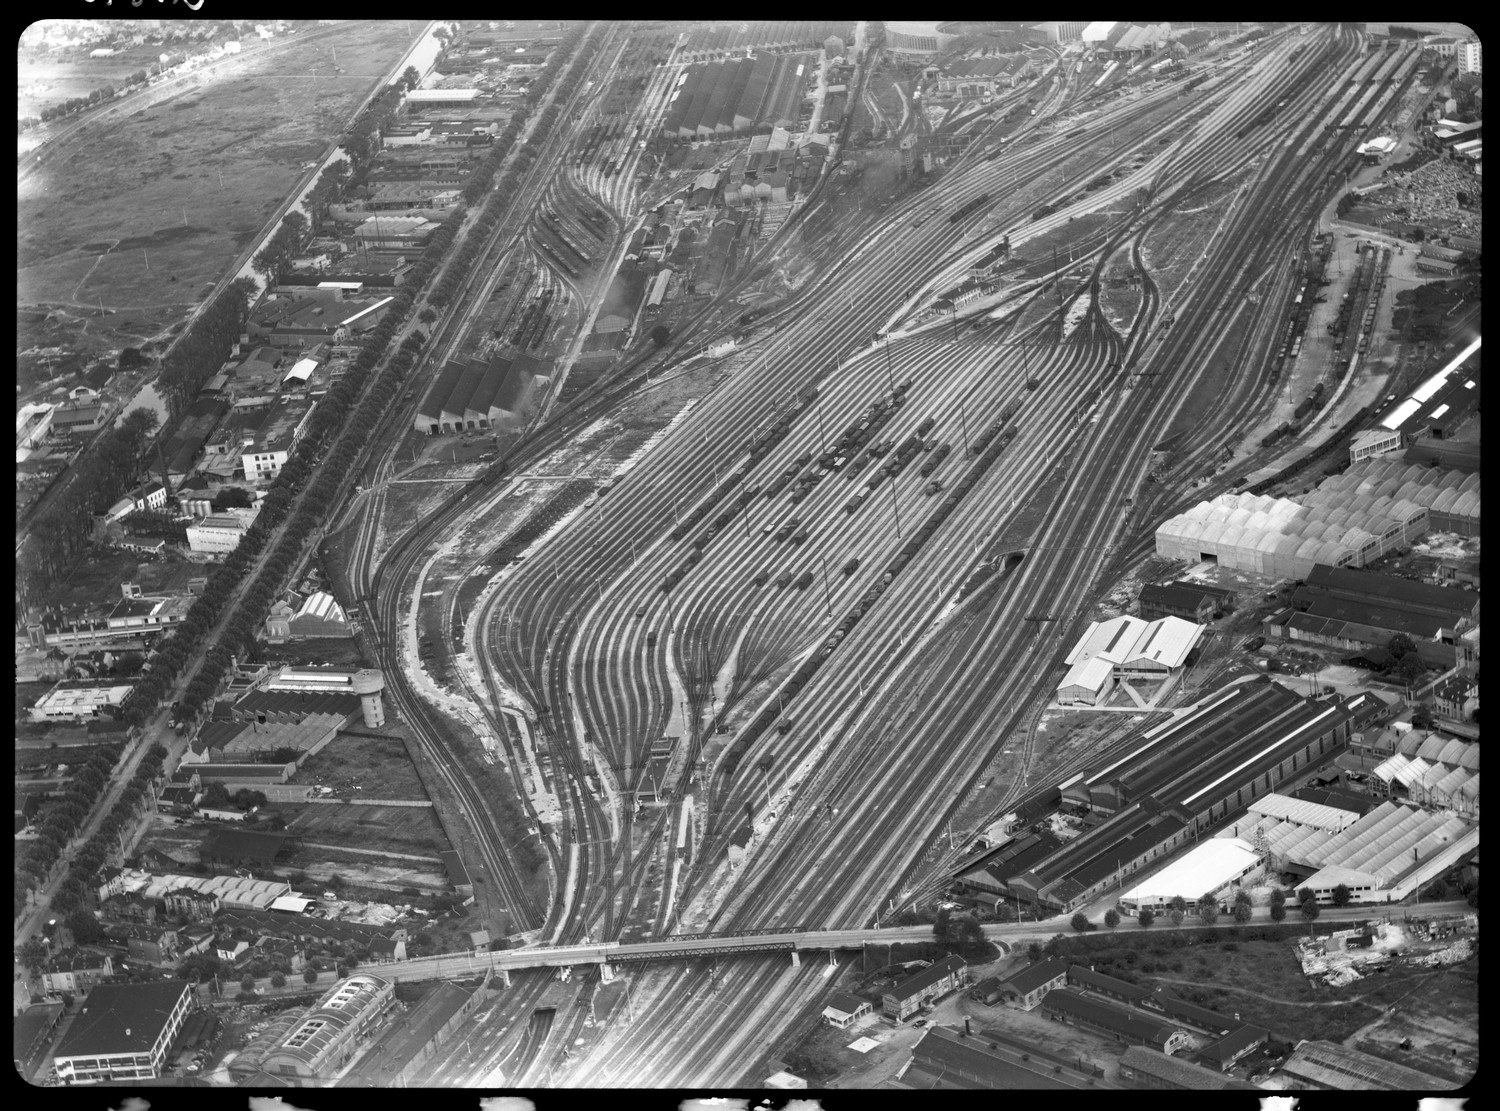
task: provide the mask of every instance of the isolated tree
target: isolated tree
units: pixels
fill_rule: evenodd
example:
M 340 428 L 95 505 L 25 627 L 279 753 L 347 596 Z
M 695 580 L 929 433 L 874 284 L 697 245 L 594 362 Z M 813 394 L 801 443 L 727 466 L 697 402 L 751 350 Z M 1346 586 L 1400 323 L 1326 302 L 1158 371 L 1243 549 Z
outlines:
M 1317 919 L 1320 913 L 1320 909 L 1318 903 L 1314 900 L 1309 900 L 1301 904 L 1301 912 L 1305 920 L 1311 922 Z
M 240 980 L 241 989 L 246 992 L 253 992 L 255 984 L 255 977 L 247 972 Z
M 1111 929 L 1116 928 L 1119 924 L 1121 919 L 1119 913 L 1113 908 L 1109 908 L 1104 915 L 1104 921 L 1106 926 Z
M 302 976 L 305 983 L 309 985 L 314 984 L 318 979 L 319 974 L 316 968 L 310 965 L 304 969 Z
M 1149 908 L 1143 908 L 1138 915 L 1138 921 L 1142 927 L 1149 927 L 1156 917 Z
M 1236 892 L 1234 901 L 1236 905 L 1252 905 L 1252 897 L 1249 891 L 1243 888 L 1239 888 Z
M 1175 895 L 1169 902 L 1168 907 L 1186 912 L 1188 908 L 1187 902 L 1184 897 L 1180 895 Z
M 1410 653 L 1415 652 L 1416 646 L 1412 638 L 1405 633 L 1396 633 L 1389 640 L 1386 647 L 1391 656 L 1398 660 Z
M 1253 910 L 1252 905 L 1248 902 L 1236 902 L 1233 912 L 1233 916 L 1236 922 L 1241 924 L 1248 923 L 1253 916 Z
M 664 346 L 669 339 L 672 333 L 670 328 L 663 324 L 658 324 L 651 330 L 650 337 L 656 348 L 660 348 Z
M 1051 959 L 1060 956 L 1062 952 L 1064 939 L 1062 934 L 1055 934 L 1044 944 L 1044 954 Z
M 429 324 L 435 321 L 438 316 L 437 312 L 429 306 L 422 309 L 417 316 L 420 322 Z
M 1208 894 L 1199 900 L 1198 909 L 1199 918 L 1207 925 L 1213 925 L 1216 921 L 1219 910 L 1217 901 Z
M 1270 895 L 1270 901 L 1272 906 L 1284 905 L 1287 900 L 1287 896 L 1286 891 L 1278 887 L 1272 887 Z
M 273 987 L 280 988 L 285 987 L 287 980 L 285 973 L 278 969 L 270 975 L 270 982 Z
M 1168 915 L 1174 927 L 1181 926 L 1186 916 L 1185 910 L 1180 907 L 1174 906 L 1169 910 Z
M 28 968 L 37 972 L 47 961 L 49 953 L 47 945 L 39 938 L 33 937 L 26 940 L 16 951 L 17 959 Z
M 103 930 L 98 921 L 91 913 L 80 910 L 68 916 L 66 924 L 78 944 L 85 945 L 95 944 L 102 940 L 104 936 Z
M 1032 941 L 1027 945 L 1027 956 L 1032 963 L 1037 963 L 1044 959 L 1044 952 L 1043 947 L 1040 942 Z
M 1076 912 L 1070 921 L 1073 929 L 1078 932 L 1085 932 L 1089 930 L 1090 924 L 1089 920 L 1083 911 Z
M 402 82 L 408 90 L 415 90 L 420 83 L 421 77 L 417 70 L 413 66 L 408 66 L 404 71 L 401 78 Z
M 1270 916 L 1273 921 L 1280 922 L 1286 918 L 1287 912 L 1285 902 L 1276 902 L 1271 905 L 1270 910 Z
M 1335 907 L 1342 907 L 1347 905 L 1351 902 L 1352 894 L 1347 885 L 1340 883 L 1334 888 L 1331 895 L 1332 902 Z
M 1419 655 L 1416 651 L 1412 651 L 1399 658 L 1396 663 L 1395 670 L 1399 677 L 1406 683 L 1412 683 L 1419 679 L 1427 670 Z
M 1298 904 L 1303 904 L 1316 899 L 1316 896 L 1310 887 L 1305 886 L 1296 892 L 1296 896 Z

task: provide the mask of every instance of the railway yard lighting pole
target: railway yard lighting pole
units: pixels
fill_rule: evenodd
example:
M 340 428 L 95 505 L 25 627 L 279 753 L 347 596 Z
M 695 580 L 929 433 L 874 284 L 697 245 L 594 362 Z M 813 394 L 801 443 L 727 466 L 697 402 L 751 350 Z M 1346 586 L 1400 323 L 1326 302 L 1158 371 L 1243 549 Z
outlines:
M 826 559 L 826 555 L 820 555 L 820 559 L 827 611 L 827 616 L 830 621 L 833 615 L 831 604 L 831 594 L 828 581 Z
M 969 444 L 967 432 L 966 419 L 963 401 L 960 397 L 959 404 L 960 416 L 963 439 L 964 455 L 969 455 Z
M 888 485 L 891 492 L 897 539 L 901 539 L 901 526 L 899 512 L 899 504 L 896 493 L 894 480 Z
M 884 346 L 888 376 L 888 381 L 891 391 L 894 397 L 895 391 L 895 387 L 890 349 L 890 337 L 888 333 L 883 336 L 884 340 Z

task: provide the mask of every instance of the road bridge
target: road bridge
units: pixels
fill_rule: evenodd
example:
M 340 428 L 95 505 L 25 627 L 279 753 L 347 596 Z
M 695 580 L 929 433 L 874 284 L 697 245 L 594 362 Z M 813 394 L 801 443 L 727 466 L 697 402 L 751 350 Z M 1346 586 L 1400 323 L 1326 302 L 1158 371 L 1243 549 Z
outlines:
M 492 969 L 501 974 L 537 967 L 559 968 L 585 964 L 607 965 L 656 960 L 682 960 L 755 952 L 786 952 L 798 961 L 802 952 L 857 950 L 870 943 L 912 943 L 932 940 L 934 930 L 930 924 L 908 927 L 832 930 L 775 929 L 736 934 L 687 934 L 653 941 L 596 943 L 559 946 L 538 946 L 484 953 L 469 952 L 390 962 L 368 967 L 370 973 L 396 982 L 477 977 Z M 1006 927 L 993 925 L 984 927 L 986 936 L 1006 952 L 1010 946 L 996 936 Z

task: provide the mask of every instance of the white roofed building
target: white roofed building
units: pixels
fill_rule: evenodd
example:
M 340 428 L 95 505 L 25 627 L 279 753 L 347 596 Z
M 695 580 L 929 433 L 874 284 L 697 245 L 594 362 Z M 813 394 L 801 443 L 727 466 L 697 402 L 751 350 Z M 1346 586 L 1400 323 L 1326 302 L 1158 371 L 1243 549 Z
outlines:
M 1118 681 L 1126 679 L 1162 680 L 1181 668 L 1201 637 L 1204 627 L 1177 617 L 1167 617 L 1149 622 L 1127 615 L 1093 623 L 1065 659 L 1070 668 L 1057 689 L 1059 703 L 1096 704 L 1104 698 Z
M 1180 896 L 1191 905 L 1209 893 L 1221 899 L 1229 888 L 1253 881 L 1264 869 L 1264 858 L 1249 842 L 1233 837 L 1218 837 L 1202 842 L 1155 874 L 1137 883 L 1118 897 L 1121 910 L 1134 915 L 1144 908 L 1155 912 L 1165 909 L 1173 898 Z

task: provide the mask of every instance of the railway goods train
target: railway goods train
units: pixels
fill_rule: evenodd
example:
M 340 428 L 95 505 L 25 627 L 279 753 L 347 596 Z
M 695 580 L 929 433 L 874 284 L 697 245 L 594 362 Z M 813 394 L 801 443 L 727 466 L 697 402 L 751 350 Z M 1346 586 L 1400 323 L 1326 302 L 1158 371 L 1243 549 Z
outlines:
M 967 202 L 952 213 L 949 218 L 949 223 L 956 223 L 975 213 L 988 203 L 991 199 L 989 193 L 985 193 Z
M 1003 452 L 1019 431 L 1012 425 L 996 438 L 995 429 L 1019 410 L 1019 401 L 1011 401 L 999 421 L 987 431 L 986 446 L 977 453 L 978 457 L 952 494 L 937 507 L 918 531 L 903 547 L 881 578 L 870 586 L 825 641 L 821 650 L 805 660 L 781 686 L 779 704 L 791 700 L 811 679 L 817 669 L 900 573 L 983 474 Z M 718 772 L 726 786 L 733 778 L 746 752 L 780 718 L 779 708 L 769 707 L 762 711 L 741 730 L 721 759 Z M 787 569 L 774 582 L 783 589 L 793 581 L 793 572 Z M 800 589 L 811 583 L 813 574 L 806 570 L 797 581 Z M 852 575 L 860 563 L 852 558 L 844 567 L 845 576 Z M 846 513 L 851 511 L 863 497 L 855 497 L 846 507 Z M 870 482 L 873 487 L 884 474 L 878 470 Z M 779 728 L 790 729 L 789 723 L 783 720 Z

